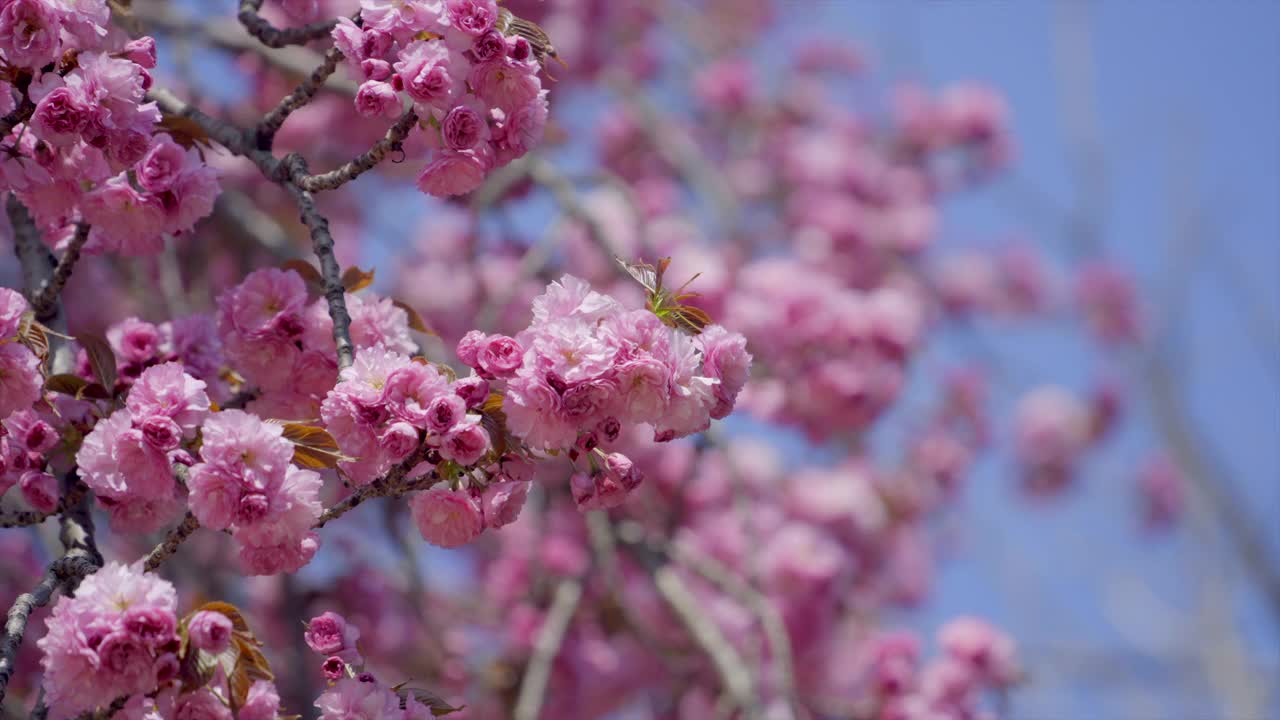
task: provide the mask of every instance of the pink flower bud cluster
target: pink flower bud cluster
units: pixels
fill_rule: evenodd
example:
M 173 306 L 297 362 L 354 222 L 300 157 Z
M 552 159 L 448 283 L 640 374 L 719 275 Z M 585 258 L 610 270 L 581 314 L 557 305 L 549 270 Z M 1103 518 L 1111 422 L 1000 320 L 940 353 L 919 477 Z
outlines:
M 123 532 L 149 532 L 162 526 L 182 507 L 182 489 L 175 480 L 172 462 L 190 464 L 193 460 L 182 445 L 192 438 L 211 408 L 205 383 L 185 373 L 180 363 L 170 362 L 153 366 L 142 372 L 130 391 L 124 407 L 97 423 L 84 439 L 76 457 L 79 474 L 108 512 L 116 529 Z
M 901 389 L 908 359 L 919 344 L 924 330 L 924 308 L 916 292 L 909 287 L 883 286 L 867 293 L 847 288 L 835 278 L 792 261 L 765 259 L 744 267 L 727 307 L 727 323 L 743 331 L 771 375 L 753 384 L 747 403 L 752 410 L 770 419 L 797 424 L 817 439 L 843 428 L 857 430 L 864 429 L 891 405 Z
M 304 637 L 307 646 L 325 658 L 320 668 L 328 684 L 328 688 L 315 702 L 322 720 L 349 720 L 356 717 L 365 720 L 429 720 L 435 716 L 431 708 L 418 701 L 413 692 L 397 693 L 397 689 L 380 682 L 372 673 L 363 670 L 364 661 L 355 645 L 362 633 L 342 616 L 333 612 L 326 612 L 308 621 Z
M 977 251 L 965 251 L 945 256 L 936 263 L 931 278 L 935 291 L 944 310 L 955 316 L 967 316 L 979 313 L 985 313 L 1004 318 L 1022 318 L 1043 310 L 1049 301 L 1050 281 L 1040 257 L 1023 246 L 1011 246 L 994 255 Z
M 332 33 L 336 45 L 362 80 L 355 99 L 356 110 L 365 117 L 396 117 L 404 110 L 403 92 L 416 110 L 431 155 L 416 184 L 422 192 L 441 197 L 465 194 L 477 188 L 490 172 L 521 156 L 541 141 L 548 114 L 547 92 L 541 88 L 539 52 L 524 37 L 503 35 L 499 28 L 499 9 L 495 0 L 459 0 L 392 2 L 385 0 L 361 0 L 360 25 L 343 17 Z
M 342 451 L 353 459 L 339 464 L 355 485 L 367 484 L 410 455 L 425 442 L 432 452 L 432 464 L 449 461 L 461 467 L 475 466 L 490 453 L 492 445 L 488 430 L 481 424 L 479 415 L 468 411 L 477 408 L 487 397 L 486 388 L 469 380 L 450 381 L 436 367 L 390 350 L 377 347 L 357 352 L 354 365 L 342 371 L 339 382 L 327 395 L 321 406 L 321 417 Z
M 217 336 L 212 315 L 198 314 L 156 324 L 130 317 L 109 327 L 105 335 L 116 358 L 119 389 L 129 389 L 145 369 L 161 363 L 180 362 L 186 371 L 206 384 L 207 392 L 216 400 L 224 399 L 229 391 L 220 373 L 226 366 L 221 344 Z M 87 379 L 93 377 L 87 356 L 82 353 L 78 363 L 78 372 Z
M 979 701 L 983 691 L 1003 691 L 1013 686 L 1021 677 L 1014 641 L 1006 633 L 977 618 L 961 617 L 949 622 L 938 631 L 939 654 L 921 667 L 919 641 L 913 634 L 899 632 L 882 632 L 865 644 L 863 664 L 866 668 L 869 687 L 878 709 L 878 720 L 907 720 L 913 718 L 960 718 L 979 717 Z
M 1102 342 L 1114 345 L 1135 343 L 1142 339 L 1144 326 L 1142 314 L 1133 280 L 1125 271 L 1115 265 L 1103 262 L 1086 264 L 1076 277 L 1075 294 L 1077 303 L 1089 330 Z
M 31 75 L 20 91 L 8 82 L 0 82 L 0 113 L 8 114 L 26 102 L 34 106 L 29 119 L 15 125 L 3 142 L 6 151 L 0 165 L 0 189 L 13 191 L 32 212 L 45 237 L 58 242 L 70 237 L 76 222 L 87 222 L 92 228 L 86 251 L 134 255 L 152 254 L 160 250 L 164 236 L 185 233 L 211 212 L 219 187 L 215 171 L 206 166 L 196 149 L 181 147 L 167 133 L 154 134 L 161 117 L 155 103 L 144 101 L 156 60 L 154 39 L 147 37 L 125 43 L 122 34 L 108 31 L 109 10 L 105 2 L 52 3 L 45 0 L 24 0 L 6 6 L 0 14 L 0 51 L 10 67 Z
M 906 151 L 922 154 L 950 148 L 963 149 L 975 158 L 974 170 L 986 172 L 998 169 L 1008 162 L 1013 152 L 1007 117 L 1007 108 L 1002 96 L 991 88 L 972 84 L 960 84 L 946 88 L 936 97 L 931 97 L 924 89 L 914 86 L 905 86 L 899 89 L 895 98 L 895 111 L 899 128 L 899 141 Z
M 647 309 L 628 310 L 611 297 L 595 292 L 579 278 L 566 275 L 533 301 L 533 323 L 513 338 L 470 333 L 458 344 L 459 359 L 505 393 L 503 408 L 511 431 L 531 448 L 544 451 L 606 448 L 617 439 L 623 426 L 639 423 L 653 425 L 656 440 L 665 441 L 707 430 L 712 419 L 726 417 L 747 380 L 751 358 L 743 336 L 709 325 L 700 336 L 691 336 L 669 327 Z
M 60 596 L 47 622 L 48 632 L 36 643 L 42 652 L 44 698 L 53 720 L 63 720 L 105 706 L 117 697 L 148 693 L 177 676 L 179 669 L 175 587 L 153 574 L 144 573 L 139 563 L 130 567 L 113 561 L 80 583 L 74 597 Z
M 210 415 L 202 427 L 201 462 L 190 468 L 190 509 L 203 526 L 216 530 L 230 530 L 239 547 L 240 559 L 246 575 L 266 575 L 296 571 L 310 561 L 319 547 L 318 535 L 311 528 L 322 512 L 319 493 L 323 483 L 318 473 L 292 466 L 293 444 L 282 437 L 282 426 L 264 422 L 256 416 L 240 410 L 227 410 Z
M 43 382 L 39 360 L 29 348 L 16 341 L 23 315 L 28 311 L 29 306 L 21 294 L 9 288 L 0 288 L 0 420 L 17 411 L 28 409 L 41 398 Z
M 1093 439 L 1089 407 L 1076 395 L 1067 389 L 1055 386 L 1042 386 L 1032 390 L 1022 397 L 1015 412 L 1015 452 L 1023 473 L 1023 485 L 1035 495 L 1051 495 L 1065 488 L 1072 479 L 1082 456 Z
M 48 513 L 56 508 L 59 494 L 56 478 L 46 471 L 47 453 L 59 443 L 60 435 L 53 425 L 33 410 L 19 410 L 0 421 L 0 496 L 15 485 L 19 486 L 24 500 L 37 511 Z
M 310 300 L 302 277 L 295 271 L 270 268 L 253 271 L 238 285 L 223 292 L 218 298 L 217 329 L 231 366 L 260 394 L 250 408 L 262 415 L 283 418 L 309 418 L 318 416 L 321 402 L 337 381 L 337 358 L 333 340 L 333 327 L 324 298 Z M 385 298 L 347 294 L 346 303 L 351 318 L 350 333 L 355 348 L 380 348 L 408 355 L 418 349 L 410 336 L 407 313 Z

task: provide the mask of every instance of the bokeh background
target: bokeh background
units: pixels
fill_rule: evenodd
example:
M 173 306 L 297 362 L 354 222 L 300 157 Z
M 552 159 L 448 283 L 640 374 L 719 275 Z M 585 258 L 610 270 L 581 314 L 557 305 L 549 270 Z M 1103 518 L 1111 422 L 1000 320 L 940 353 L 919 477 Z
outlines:
M 820 39 L 853 48 L 863 69 L 838 80 L 840 103 L 872 118 L 889 117 L 897 88 L 980 82 L 1003 97 L 1012 152 L 1001 170 L 940 200 L 940 221 L 925 258 L 993 252 L 1014 242 L 1034 248 L 1049 270 L 1054 297 L 1070 298 L 1072 274 L 1091 259 L 1125 269 L 1134 280 L 1143 328 L 1142 341 L 1105 350 L 1081 331 L 1071 312 L 1055 310 L 1024 324 L 977 316 L 945 325 L 912 360 L 903 395 L 862 441 L 868 456 L 888 464 L 903 454 L 916 419 L 940 397 L 939 378 L 947 369 L 972 363 L 985 369 L 994 441 L 969 471 L 962 490 L 929 523 L 927 590 L 912 607 L 889 607 L 877 621 L 930 635 L 957 615 L 983 616 L 1015 638 L 1025 678 L 999 705 L 1007 717 L 1029 720 L 1261 720 L 1280 717 L 1280 346 L 1280 20 L 1280 3 L 1269 0 L 934 0 L 787 0 L 742 4 L 741 12 L 771 4 L 765 27 L 729 54 L 750 58 L 762 86 L 778 82 L 796 51 Z M 503 258 L 518 257 L 545 237 L 582 236 L 551 192 L 523 189 L 496 210 L 470 218 L 468 201 L 445 204 L 418 194 L 401 168 L 366 177 L 330 200 L 342 262 L 378 269 L 377 291 L 410 297 L 432 324 L 476 316 L 477 307 L 453 307 L 432 289 L 463 281 L 422 258 L 459 235 L 497 237 Z M 69 290 L 85 309 L 72 323 L 97 329 L 130 313 L 158 322 L 172 311 L 208 310 L 215 296 L 253 266 L 307 254 L 288 207 L 226 160 L 229 192 L 207 228 L 157 259 L 106 263 L 73 279 Z M 377 576 L 414 575 L 436 592 L 464 597 L 480 591 L 487 544 L 475 553 L 418 547 L 401 564 L 396 533 L 403 518 L 365 507 L 352 530 L 335 530 L 318 560 L 290 581 L 251 581 L 210 571 L 196 596 L 241 596 L 266 618 L 301 619 L 335 601 L 334 577 L 363 588 L 365 565 Z M 136 3 L 139 19 L 160 33 L 163 81 L 231 114 L 289 88 L 284 80 L 262 80 L 259 63 L 229 49 L 213 20 L 201 30 L 174 18 L 231 18 L 228 3 Z M 1048 383 L 1088 396 L 1102 385 L 1117 390 L 1121 420 L 1082 460 L 1066 487 L 1048 497 L 1024 492 L 1014 454 L 1016 405 L 1029 391 Z M 589 177 L 599 160 L 601 126 L 618 99 L 616 88 L 591 77 L 566 53 L 571 68 L 562 84 L 552 84 L 553 122 L 540 156 L 570 178 Z M 785 468 L 837 466 L 853 445 L 821 441 L 740 412 L 725 422 L 718 440 L 751 438 L 774 446 Z M 382 132 L 334 106 L 305 116 L 281 144 L 347 157 Z M 1155 531 L 1144 523 L 1140 468 L 1163 453 L 1180 469 L 1182 508 L 1172 523 Z M 644 86 L 648 102 L 677 117 L 690 115 L 687 38 L 655 46 L 669 70 Z M 193 550 L 177 579 L 194 582 L 228 550 L 215 537 Z M 718 253 L 714 212 L 692 201 L 685 210 L 707 235 L 703 263 L 732 262 Z M 6 248 L 0 282 L 15 286 L 18 272 Z M 671 2 L 657 11 L 680 13 L 703 3 Z M 261 249 L 242 250 L 243 235 L 268 240 Z M 105 281 L 125 290 L 108 298 L 95 294 Z M 553 251 L 554 262 L 572 266 L 574 251 Z M 610 717 L 648 717 L 628 705 Z M 299 657 L 277 647 L 276 663 Z

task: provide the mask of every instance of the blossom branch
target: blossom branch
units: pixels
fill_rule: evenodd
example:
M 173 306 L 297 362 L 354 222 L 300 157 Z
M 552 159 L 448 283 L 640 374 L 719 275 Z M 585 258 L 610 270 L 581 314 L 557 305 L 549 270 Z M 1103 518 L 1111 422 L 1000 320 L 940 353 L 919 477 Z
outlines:
M 92 519 L 89 513 L 86 489 L 80 481 L 67 476 L 63 480 L 65 510 L 62 516 L 60 539 L 64 547 L 63 555 L 48 566 L 42 579 L 35 589 L 18 597 L 7 614 L 3 637 L 0 637 L 0 702 L 4 699 L 7 686 L 13 674 L 18 651 L 24 638 L 28 620 L 34 609 L 48 604 L 58 588 L 72 593 L 83 578 L 95 572 L 102 566 L 103 560 L 94 540 Z
M 335 72 L 344 55 L 335 45 L 326 51 L 320 64 L 288 95 L 281 99 L 277 106 L 265 115 L 255 130 L 256 146 L 263 150 L 270 150 L 277 133 L 291 114 L 311 101 L 325 82 Z
M 292 180 L 301 188 L 310 192 L 335 189 L 343 185 L 375 167 L 390 153 L 401 149 L 401 144 L 408 136 L 418 119 L 416 112 L 411 109 L 404 113 L 368 151 L 332 171 L 315 175 L 310 175 L 305 173 L 293 175 Z
M 265 45 L 272 48 L 279 48 L 291 45 L 303 45 L 311 41 L 328 36 L 337 23 L 337 19 L 332 19 L 314 22 L 303 26 L 285 29 L 277 28 L 259 15 L 263 0 L 241 0 L 238 13 L 238 19 L 248 32 Z
M 333 334 L 340 370 L 351 366 L 354 361 L 354 346 L 350 336 L 351 317 L 345 301 L 346 290 L 341 277 L 341 270 L 334 251 L 334 242 L 326 217 L 317 210 L 312 194 L 291 182 L 287 187 L 299 206 L 301 220 L 310 231 L 313 249 L 319 261 L 324 293 L 333 326 Z
M 32 302 L 33 309 L 38 316 L 45 315 L 57 300 L 59 295 L 70 277 L 90 234 L 90 228 L 86 223 L 77 223 L 75 232 L 54 269 L 51 277 L 45 282 Z
M 346 498 L 324 511 L 313 526 L 317 529 L 355 508 L 367 499 L 378 497 L 397 496 L 432 484 L 439 480 L 434 471 L 406 483 L 404 481 L 405 475 L 423 461 L 428 448 L 424 445 L 419 447 L 404 460 L 394 467 L 384 476 L 359 488 Z
M 156 570 L 161 564 L 175 553 L 180 545 L 200 527 L 200 523 L 192 513 L 188 511 L 181 522 L 169 531 L 166 536 L 145 558 L 144 567 L 147 572 Z
M 36 298 L 48 282 L 56 262 L 53 256 L 44 244 L 28 210 L 14 194 L 10 193 L 7 200 L 6 211 L 13 230 L 15 250 L 22 270 L 24 285 L 28 300 L 34 307 Z M 56 314 L 57 306 L 43 307 L 43 314 L 37 309 L 36 317 L 43 322 L 49 321 Z
M 40 524 L 49 518 L 60 514 L 79 501 L 87 493 L 88 489 L 83 483 L 76 483 L 61 500 L 58 505 L 53 511 L 46 513 L 35 511 L 16 511 L 0 516 L 0 528 L 25 527 Z

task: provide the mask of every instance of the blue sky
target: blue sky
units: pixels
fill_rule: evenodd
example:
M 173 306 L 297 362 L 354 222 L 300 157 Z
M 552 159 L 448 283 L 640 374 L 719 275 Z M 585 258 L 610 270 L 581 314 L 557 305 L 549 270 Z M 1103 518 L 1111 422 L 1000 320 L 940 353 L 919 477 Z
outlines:
M 1072 62 L 1094 84 L 1105 180 L 1102 243 L 1106 253 L 1135 268 L 1154 316 L 1170 316 L 1176 342 L 1166 349 L 1181 371 L 1198 428 L 1212 444 L 1280 556 L 1280 481 L 1280 358 L 1273 343 L 1267 353 L 1249 327 L 1280 340 L 1280 243 L 1280 44 L 1280 2 L 1114 2 L 849 0 L 785 5 L 812 14 L 812 27 L 840 27 L 868 48 L 881 72 L 935 84 L 976 79 L 1002 90 L 1009 102 L 1020 155 L 1012 176 L 948 206 L 941 248 L 1019 233 L 1067 253 L 1060 214 L 1075 207 L 1077 145 L 1069 142 L 1058 50 L 1064 22 L 1081 23 L 1093 50 L 1092 70 Z M 953 525 L 959 543 L 939 579 L 936 598 L 911 621 L 926 629 L 955 612 L 976 612 L 1006 623 L 1027 643 L 1034 683 L 1015 702 L 1015 716 L 1039 720 L 1075 717 L 1170 719 L 1220 716 L 1196 665 L 1181 671 L 1180 657 L 1192 648 L 1187 612 L 1196 607 L 1196 572 L 1220 565 L 1220 556 L 1203 557 L 1199 537 L 1184 530 L 1168 540 L 1143 540 L 1135 529 L 1128 471 L 1157 440 L 1138 397 L 1130 423 L 1088 467 L 1074 495 L 1054 507 L 1029 507 L 1014 496 L 1006 462 L 996 458 L 981 465 Z M 991 338 L 994 345 L 1015 360 L 1018 381 L 1053 380 L 1084 387 L 1102 367 L 1096 357 L 1055 333 L 1007 333 Z M 1240 618 L 1265 672 L 1278 674 L 1275 631 L 1248 594 L 1235 593 L 1231 611 Z M 1166 313 L 1169 281 L 1185 258 L 1186 218 L 1199 214 L 1202 251 L 1193 258 L 1189 301 Z M 1280 717 L 1280 703 L 1273 697 L 1268 714 Z

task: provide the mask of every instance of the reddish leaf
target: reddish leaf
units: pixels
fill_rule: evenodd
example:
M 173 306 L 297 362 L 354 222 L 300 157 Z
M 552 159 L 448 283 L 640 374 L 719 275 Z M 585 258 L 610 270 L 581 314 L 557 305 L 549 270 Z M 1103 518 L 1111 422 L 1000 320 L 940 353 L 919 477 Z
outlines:
M 94 335 L 82 335 L 75 338 L 85 351 L 95 376 L 103 387 L 109 389 L 114 388 L 117 378 L 117 369 L 114 355 L 108 343 L 104 338 Z
M 366 272 L 355 266 L 351 266 L 343 274 L 341 279 L 345 290 L 349 293 L 353 293 L 371 285 L 374 279 L 375 272 L 372 270 Z
M 297 259 L 285 262 L 281 265 L 281 269 L 286 270 L 291 270 L 299 274 L 302 278 L 307 286 L 309 292 L 315 295 L 319 295 L 323 294 L 323 279 L 319 271 L 311 264 L 303 260 Z
M 313 425 L 301 423 L 285 422 L 283 436 L 295 445 L 293 461 L 301 466 L 311 469 L 335 468 L 339 462 L 355 459 L 342 454 L 335 439 L 323 428 Z
M 428 327 L 422 317 L 413 307 L 402 301 L 393 299 L 393 305 L 404 310 L 408 316 L 408 324 L 410 329 L 433 336 L 438 337 L 438 333 Z

